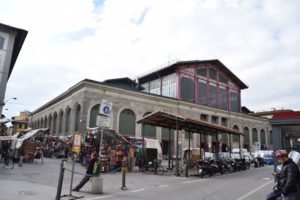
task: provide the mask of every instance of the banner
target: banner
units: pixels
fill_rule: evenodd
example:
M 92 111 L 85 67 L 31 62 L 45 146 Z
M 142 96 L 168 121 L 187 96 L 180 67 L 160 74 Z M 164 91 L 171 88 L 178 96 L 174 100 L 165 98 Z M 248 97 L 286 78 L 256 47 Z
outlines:
M 76 134 L 75 133 L 74 138 L 72 150 L 74 152 L 79 153 L 81 149 L 81 136 L 82 135 Z

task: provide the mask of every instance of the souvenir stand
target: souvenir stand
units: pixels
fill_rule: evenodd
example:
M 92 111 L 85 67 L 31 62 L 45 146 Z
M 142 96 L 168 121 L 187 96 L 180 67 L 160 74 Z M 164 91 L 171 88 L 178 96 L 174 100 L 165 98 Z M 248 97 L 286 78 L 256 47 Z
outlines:
M 69 152 L 70 145 L 68 140 L 61 138 L 57 136 L 47 135 L 44 140 L 43 147 L 43 149 L 45 157 L 56 157 L 58 158 L 67 157 Z
M 115 130 L 108 129 L 104 129 L 103 132 L 103 140 L 101 146 L 101 151 L 100 162 L 101 167 L 100 171 L 102 172 L 115 171 L 121 170 L 120 169 L 122 165 L 122 161 L 129 161 L 127 165 L 131 166 L 135 159 L 135 153 L 136 147 L 132 144 L 126 139 L 122 136 L 114 131 Z M 95 128 L 90 128 L 92 129 L 88 129 L 88 133 L 92 132 L 94 137 L 89 136 L 91 137 L 89 138 L 94 138 L 93 144 L 93 148 L 98 154 L 99 152 L 100 141 L 101 135 L 101 129 Z

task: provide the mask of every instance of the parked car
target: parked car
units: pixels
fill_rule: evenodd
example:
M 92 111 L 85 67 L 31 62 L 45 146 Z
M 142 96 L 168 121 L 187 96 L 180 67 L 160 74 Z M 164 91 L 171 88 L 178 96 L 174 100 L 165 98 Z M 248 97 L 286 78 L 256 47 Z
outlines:
M 274 163 L 273 156 L 271 155 L 264 155 L 264 163 L 269 165 L 273 165 Z

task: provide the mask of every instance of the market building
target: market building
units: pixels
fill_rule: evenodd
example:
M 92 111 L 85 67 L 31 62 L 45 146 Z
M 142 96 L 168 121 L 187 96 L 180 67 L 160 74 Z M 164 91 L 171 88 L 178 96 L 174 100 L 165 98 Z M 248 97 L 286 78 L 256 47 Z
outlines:
M 270 148 L 270 136 L 271 130 L 268 119 L 255 116 L 250 113 L 243 112 L 241 100 L 241 90 L 248 88 L 240 79 L 218 60 L 200 60 L 179 62 L 140 77 L 135 81 L 128 78 L 113 79 L 102 82 L 86 79 L 78 83 L 33 112 L 29 118 L 29 126 L 33 128 L 50 128 L 50 135 L 71 135 L 75 133 L 85 134 L 88 127 L 96 127 L 96 121 L 101 101 L 105 99 L 113 103 L 111 115 L 112 121 L 110 128 L 123 135 L 128 136 L 154 138 L 161 142 L 163 154 L 167 154 L 169 147 L 174 154 L 176 133 L 169 139 L 168 129 L 144 124 L 138 124 L 137 121 L 149 114 L 160 110 L 164 110 L 179 115 L 203 121 L 214 125 L 228 128 L 243 133 L 242 137 L 235 136 L 231 137 L 221 131 L 213 138 L 209 133 L 209 129 L 206 129 L 208 133 L 200 143 L 200 134 L 193 134 L 189 138 L 183 131 L 178 135 L 182 149 L 187 148 L 189 142 L 194 149 L 200 146 L 208 151 L 213 151 L 213 144 L 219 144 L 220 151 L 228 151 L 228 144 L 235 148 L 243 147 L 252 151 L 263 148 Z

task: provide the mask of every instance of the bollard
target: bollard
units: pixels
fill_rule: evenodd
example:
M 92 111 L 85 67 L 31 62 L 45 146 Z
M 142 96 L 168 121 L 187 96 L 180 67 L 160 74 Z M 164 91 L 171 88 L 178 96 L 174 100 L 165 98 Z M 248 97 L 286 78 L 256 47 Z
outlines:
M 91 183 L 92 181 L 91 188 L 91 193 L 96 194 L 102 194 L 103 192 L 103 178 L 99 175 L 100 176 L 95 176 L 91 177 Z
M 186 161 L 184 161 L 184 166 L 183 164 L 185 172 L 185 177 L 189 178 L 187 177 L 189 177 L 188 170 L 189 166 L 188 168 L 188 162 Z
M 121 189 L 123 190 L 127 190 L 126 183 L 126 174 L 128 170 L 126 166 L 126 161 L 122 161 L 122 185 Z
M 61 161 L 60 168 L 60 172 L 58 184 L 56 197 L 55 200 L 60 200 L 61 194 L 62 186 L 64 175 L 64 171 L 66 167 L 66 163 L 67 161 L 66 159 L 62 159 Z
M 157 159 L 154 159 L 154 173 L 156 176 L 157 172 L 158 164 Z

